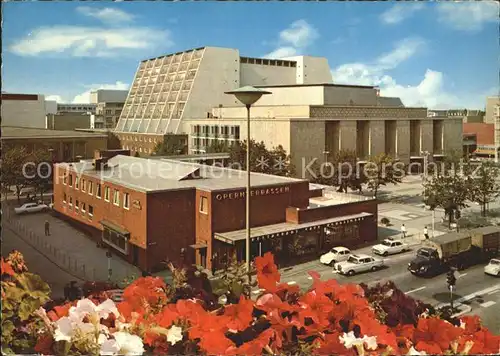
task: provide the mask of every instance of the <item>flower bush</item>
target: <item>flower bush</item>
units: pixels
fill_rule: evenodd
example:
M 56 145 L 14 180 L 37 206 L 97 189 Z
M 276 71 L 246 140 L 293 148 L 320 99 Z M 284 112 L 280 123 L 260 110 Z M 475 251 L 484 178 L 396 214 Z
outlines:
M 432 308 L 405 295 L 392 282 L 369 289 L 366 285 L 340 284 L 335 280 L 322 281 L 318 273 L 310 272 L 313 282 L 310 288 L 303 292 L 295 285 L 280 283 L 280 274 L 270 253 L 255 260 L 257 281 L 262 292 L 252 300 L 247 293 L 241 293 L 236 301 L 234 290 L 226 292 L 230 297 L 223 300 L 212 292 L 206 283 L 192 283 L 198 287 L 188 287 L 187 281 L 196 281 L 196 275 L 186 271 L 177 286 L 168 286 L 158 277 L 141 277 L 125 288 L 122 302 L 115 305 L 103 292 L 78 301 L 57 306 L 50 309 L 38 308 L 33 321 L 37 327 L 35 352 L 44 354 L 79 355 L 136 355 L 144 353 L 165 354 L 252 355 L 270 354 L 341 355 L 383 355 L 456 354 L 498 354 L 500 350 L 500 338 L 482 326 L 478 317 L 466 316 L 456 319 L 440 314 Z M 12 278 L 27 272 L 16 272 L 8 261 L 2 264 L 2 277 Z M 206 276 L 197 275 L 205 282 Z M 2 280 L 2 296 L 5 290 Z

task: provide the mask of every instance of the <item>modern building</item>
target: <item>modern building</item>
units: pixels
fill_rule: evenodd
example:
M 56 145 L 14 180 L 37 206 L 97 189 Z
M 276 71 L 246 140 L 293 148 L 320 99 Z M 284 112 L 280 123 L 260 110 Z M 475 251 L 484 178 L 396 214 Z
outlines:
M 494 123 L 463 123 L 464 150 L 464 154 L 482 157 L 494 158 L 495 154 L 494 129 Z
M 2 133 L 1 138 L 2 146 L 2 150 L 6 151 L 10 147 L 23 147 L 31 151 L 39 149 L 44 149 L 51 153 L 54 162 L 70 162 L 86 158 L 92 158 L 95 150 L 105 150 L 107 147 L 107 135 L 91 133 L 71 131 L 62 131 L 34 128 L 27 128 L 6 126 L 2 126 Z
M 65 130 L 86 129 L 90 128 L 91 122 L 91 114 L 87 112 L 59 112 L 55 114 L 47 114 L 47 128 L 53 130 Z
M 386 98 L 378 96 L 378 88 L 371 86 L 341 85 L 333 84 L 304 84 L 302 85 L 258 86 L 272 93 L 261 98 L 251 111 L 251 137 L 257 141 L 262 141 L 269 147 L 280 145 L 288 152 L 299 176 L 304 178 L 304 167 L 313 161 L 319 162 L 330 159 L 341 150 L 355 150 L 361 162 L 374 154 L 387 153 L 406 163 L 423 159 L 427 151 L 435 159 L 441 158 L 447 151 L 462 150 L 462 117 L 429 116 L 426 108 L 403 107 L 399 98 Z M 211 118 L 195 119 L 186 119 L 185 123 L 190 126 L 190 152 L 203 152 L 215 140 L 225 140 L 230 143 L 247 137 L 246 109 L 240 105 L 212 108 Z
M 179 261 L 182 255 L 207 268 L 220 267 L 226 257 L 235 255 L 240 261 L 245 259 L 245 199 L 246 173 L 242 171 L 206 165 L 194 164 L 171 160 L 137 158 L 111 152 L 97 153 L 95 160 L 59 164 L 55 166 L 56 177 L 54 185 L 54 209 L 64 216 L 93 231 L 93 237 L 109 246 L 118 254 L 143 270 L 152 272 L 166 268 L 166 261 Z M 375 199 L 329 191 L 325 187 L 312 185 L 305 180 L 253 173 L 251 196 L 251 258 L 271 250 L 277 257 L 278 263 L 284 265 L 315 258 L 338 244 L 353 247 L 377 239 L 377 203 Z
M 113 90 L 99 89 L 101 90 L 92 91 L 90 95 L 92 103 L 96 105 L 96 111 L 91 117 L 90 127 L 97 129 L 105 128 L 108 129 L 115 129 L 119 119 L 128 94 L 128 90 Z
M 500 118 L 500 96 L 496 95 L 498 96 L 491 96 L 486 98 L 486 110 L 484 122 L 489 123 L 495 123 L 496 119 Z
M 209 118 L 213 107 L 222 107 L 239 105 L 236 99 L 223 93 L 247 85 L 281 85 L 321 83 L 332 83 L 332 77 L 326 58 L 304 56 L 294 57 L 279 60 L 242 57 L 237 49 L 210 47 L 204 47 L 141 61 L 137 70 L 116 130 L 119 136 L 137 133 L 151 135 L 157 135 L 160 140 L 165 133 L 186 133 L 187 129 L 181 124 L 187 119 Z
M 428 117 L 448 117 L 455 118 L 459 117 L 463 119 L 463 123 L 480 123 L 484 122 L 485 112 L 480 110 L 458 109 L 453 109 L 449 110 L 428 110 Z
M 57 112 L 60 113 L 87 113 L 91 114 L 95 113 L 96 108 L 96 104 L 92 104 L 88 103 L 84 104 L 79 103 L 75 104 L 71 103 L 58 103 L 57 106 Z
M 32 128 L 45 129 L 46 127 L 46 111 L 45 98 L 43 95 L 35 94 L 25 94 L 7 93 L 1 92 L 1 126 L 12 126 Z

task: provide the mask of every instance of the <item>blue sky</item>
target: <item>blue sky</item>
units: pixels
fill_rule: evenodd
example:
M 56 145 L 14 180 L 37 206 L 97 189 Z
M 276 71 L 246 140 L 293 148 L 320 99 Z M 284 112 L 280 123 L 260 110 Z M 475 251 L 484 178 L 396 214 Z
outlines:
M 484 108 L 485 96 L 499 93 L 499 78 L 498 5 L 493 2 L 465 3 L 297 2 L 74 2 L 3 2 L 3 91 L 38 93 L 67 102 L 86 102 L 90 89 L 109 88 L 128 89 L 140 60 L 204 45 L 237 48 L 243 56 L 283 57 L 303 54 L 328 58 L 335 83 L 379 85 L 383 96 L 400 96 L 407 106 Z

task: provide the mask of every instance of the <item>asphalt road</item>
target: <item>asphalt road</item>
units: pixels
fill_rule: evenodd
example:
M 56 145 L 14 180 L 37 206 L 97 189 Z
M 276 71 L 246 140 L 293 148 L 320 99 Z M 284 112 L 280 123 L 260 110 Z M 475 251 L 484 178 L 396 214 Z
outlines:
M 391 280 L 405 293 L 415 298 L 436 306 L 450 301 L 450 296 L 446 281 L 446 273 L 432 278 L 422 278 L 414 276 L 407 270 L 408 263 L 414 257 L 416 246 L 413 251 L 391 256 L 385 258 L 387 268 L 374 272 L 368 272 L 349 277 L 334 273 L 332 267 L 323 265 L 318 261 L 311 262 L 306 265 L 295 267 L 282 273 L 282 281 L 299 285 L 303 290 L 310 287 L 312 280 L 307 271 L 317 271 L 324 280 L 333 278 L 342 283 L 364 283 L 371 285 Z M 463 304 L 470 305 L 471 311 L 467 314 L 475 314 L 482 317 L 484 325 L 488 327 L 496 334 L 500 334 L 500 278 L 495 277 L 484 274 L 484 265 L 478 265 L 456 273 L 458 278 L 454 295 L 454 299 L 457 303 L 464 299 Z

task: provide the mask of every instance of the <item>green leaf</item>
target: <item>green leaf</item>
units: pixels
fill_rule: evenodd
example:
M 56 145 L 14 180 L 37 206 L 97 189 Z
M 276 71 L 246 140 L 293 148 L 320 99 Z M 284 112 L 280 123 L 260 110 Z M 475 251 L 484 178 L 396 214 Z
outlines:
M 28 297 L 21 301 L 19 308 L 19 316 L 22 321 L 28 320 L 33 313 L 38 309 L 40 308 L 41 304 L 39 300 L 40 299 Z
M 26 272 L 18 276 L 18 280 L 21 285 L 31 296 L 44 301 L 48 300 L 51 290 L 48 284 L 42 280 L 42 278 L 38 275 Z

